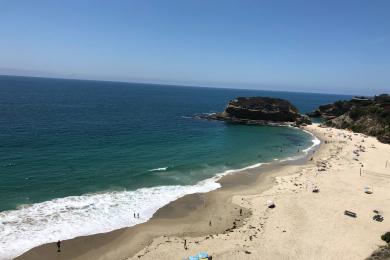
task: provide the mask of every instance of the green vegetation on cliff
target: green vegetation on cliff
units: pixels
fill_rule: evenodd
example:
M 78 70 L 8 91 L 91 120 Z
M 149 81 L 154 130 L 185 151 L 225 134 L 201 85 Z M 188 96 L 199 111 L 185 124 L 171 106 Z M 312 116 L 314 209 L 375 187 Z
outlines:
M 390 143 L 390 96 L 386 93 L 372 98 L 360 97 L 356 97 L 348 101 L 338 101 L 332 104 L 320 106 L 317 110 L 309 114 L 309 116 L 323 118 L 328 126 L 345 129 L 350 129 L 355 132 L 358 132 L 377 137 L 379 141 L 386 143 Z

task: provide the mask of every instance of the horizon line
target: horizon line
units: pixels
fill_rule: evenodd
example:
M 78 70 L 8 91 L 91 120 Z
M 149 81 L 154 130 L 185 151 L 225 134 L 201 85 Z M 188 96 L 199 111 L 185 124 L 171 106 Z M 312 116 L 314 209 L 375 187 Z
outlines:
M 283 90 L 277 90 L 254 88 L 244 88 L 246 87 L 240 88 L 229 87 L 223 86 L 224 87 L 209 86 L 181 83 L 183 84 L 173 83 L 167 83 L 159 82 L 159 83 L 147 81 L 136 81 L 114 80 L 91 79 L 72 77 L 70 78 L 58 76 L 38 76 L 26 75 L 8 74 L 4 74 L 0 73 L 0 77 L 10 77 L 31 78 L 48 79 L 69 80 L 88 81 L 103 82 L 107 82 L 127 84 L 138 84 L 163 86 L 182 87 L 202 88 L 221 89 L 245 90 L 252 91 L 258 91 L 281 92 L 294 93 L 317 94 L 329 95 L 348 96 L 348 97 L 355 96 L 373 96 L 387 93 L 378 93 L 373 95 L 351 94 L 328 93 L 320 92 L 291 91 Z M 224 84 L 222 83 L 215 83 L 218 84 Z

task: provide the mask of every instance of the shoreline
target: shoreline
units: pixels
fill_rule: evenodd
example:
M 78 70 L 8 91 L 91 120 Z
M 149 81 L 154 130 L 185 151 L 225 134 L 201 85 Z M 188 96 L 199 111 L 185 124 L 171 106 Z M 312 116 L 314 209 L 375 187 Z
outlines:
M 322 142 L 318 137 L 309 131 L 300 128 L 300 130 L 308 133 L 313 137 L 311 146 L 301 151 L 301 154 L 265 163 L 259 163 L 239 169 L 230 170 L 209 179 L 217 179 L 214 181 L 222 186 L 216 189 L 202 193 L 198 193 L 188 194 L 173 201 L 158 209 L 148 221 L 133 226 L 122 228 L 107 232 L 77 237 L 61 241 L 63 248 L 79 248 L 78 245 L 83 244 L 83 247 L 76 251 L 72 249 L 72 253 L 66 255 L 62 253 L 58 255 L 55 251 L 50 250 L 56 247 L 55 242 L 43 244 L 33 248 L 16 257 L 15 259 L 39 259 L 43 257 L 51 258 L 55 257 L 59 259 L 97 259 L 104 255 L 102 259 L 121 258 L 126 258 L 140 250 L 145 246 L 151 243 L 154 237 L 165 234 L 181 236 L 196 236 L 209 234 L 217 234 L 225 231 L 231 227 L 231 223 L 238 219 L 242 222 L 245 212 L 242 217 L 238 215 L 238 208 L 231 202 L 222 210 L 229 210 L 231 214 L 220 219 L 217 224 L 212 224 L 211 228 L 207 224 L 205 229 L 194 231 L 187 225 L 195 219 L 204 219 L 197 222 L 207 222 L 205 216 L 210 216 L 209 219 L 213 218 L 211 212 L 219 212 L 222 208 L 214 205 L 225 204 L 230 199 L 232 195 L 240 192 L 240 188 L 246 188 L 261 185 L 265 191 L 272 186 L 272 180 L 283 167 L 302 165 L 308 161 L 311 152 L 320 150 Z M 118 238 L 122 244 L 132 243 L 134 246 L 130 251 L 127 247 L 122 253 L 109 254 L 105 256 L 104 250 L 96 250 L 100 253 L 91 252 L 86 248 L 96 248 L 96 245 L 103 247 L 106 244 L 114 243 Z M 174 232 L 167 232 L 164 228 L 160 230 L 159 226 L 172 225 L 172 222 L 179 222 L 186 231 Z M 145 231 L 152 234 L 143 235 L 137 238 L 128 240 L 126 237 L 136 237 L 135 235 Z
M 279 163 L 286 161 L 299 161 L 304 159 L 307 155 L 307 151 L 316 147 L 316 137 L 311 134 L 306 138 L 312 144 L 307 148 L 296 154 L 289 155 L 273 161 L 252 164 L 243 168 L 226 170 L 215 175 L 209 178 L 192 185 L 182 186 L 159 186 L 154 190 L 149 192 L 162 196 L 167 192 L 171 191 L 172 194 L 168 194 L 163 200 L 158 200 L 155 204 L 156 208 L 146 208 L 150 211 L 145 214 L 140 213 L 142 219 L 135 219 L 131 225 L 122 225 L 123 220 L 128 221 L 125 217 L 118 220 L 113 217 L 113 222 L 117 222 L 121 225 L 112 228 L 102 227 L 94 231 L 75 234 L 64 238 L 64 237 L 54 235 L 49 237 L 38 238 L 38 242 L 40 239 L 42 243 L 31 243 L 27 240 L 21 241 L 21 244 L 16 243 L 7 245 L 7 243 L 3 244 L 3 248 L 8 248 L 8 254 L 0 257 L 0 259 L 9 259 L 12 257 L 18 257 L 35 248 L 57 240 L 58 238 L 65 241 L 79 237 L 89 236 L 111 232 L 125 228 L 130 228 L 149 221 L 158 210 L 172 202 L 180 198 L 189 194 L 193 194 L 209 192 L 221 188 L 219 180 L 227 175 L 239 173 L 254 169 L 258 169 L 265 165 Z M 114 192 L 109 196 L 116 201 L 120 200 L 116 197 L 123 196 L 135 196 L 129 193 L 137 193 L 139 190 L 125 192 L 127 193 L 122 195 L 123 192 Z M 88 202 L 107 199 L 98 196 L 101 194 L 85 194 L 83 196 Z M 56 199 L 62 201 L 59 203 L 63 207 L 72 206 L 73 196 Z M 47 201 L 35 204 L 34 211 L 39 211 L 51 206 L 51 201 Z M 128 212 L 128 204 L 124 203 L 120 208 L 126 210 L 126 216 L 134 215 L 132 211 Z M 23 214 L 28 218 L 29 210 Z M 62 222 L 54 222 L 53 224 L 58 226 Z M 33 229 L 31 229 L 34 233 L 41 234 Z M 166 187 L 173 188 L 169 190 L 165 190 Z M 16 247 L 25 248 L 25 250 L 21 250 Z M 55 210 L 62 211 L 60 207 Z M 14 248 L 16 253 L 11 253 Z M 41 218 L 40 221 L 47 221 Z M 302 131 L 302 129 L 297 129 L 297 131 Z M 9 246 L 13 247 L 9 251 Z M 96 214 L 101 215 L 95 211 Z M 149 215 L 147 213 L 154 213 Z M 73 223 L 71 220 L 69 223 Z M 64 225 L 65 231 L 66 226 Z
M 243 217 L 235 217 L 229 228 L 217 234 L 208 233 L 205 235 L 191 236 L 184 234 L 177 236 L 161 236 L 156 238 L 148 245 L 128 259 L 180 259 L 206 251 L 216 259 L 365 259 L 379 247 L 386 243 L 379 237 L 390 229 L 390 225 L 388 220 L 390 204 L 390 168 L 388 164 L 390 157 L 390 146 L 379 142 L 376 138 L 348 131 L 314 125 L 305 127 L 323 140 L 321 148 L 314 154 L 313 158 L 302 165 L 287 164 L 276 169 L 271 169 L 265 174 L 259 174 L 260 178 L 254 183 L 243 187 L 247 189 L 230 190 L 230 202 L 235 205 L 234 214 L 240 208 L 249 213 Z M 266 205 L 269 198 L 275 202 L 276 207 L 270 210 Z M 379 213 L 383 217 L 383 221 L 376 220 L 372 217 Z M 353 217 L 345 214 L 346 209 L 357 214 Z M 220 215 L 228 215 L 233 212 L 220 211 Z M 187 250 L 183 249 L 185 238 Z M 117 250 L 116 245 L 108 250 Z M 314 188 L 319 188 L 319 192 L 314 192 Z M 203 227 L 195 222 L 194 226 Z
M 238 169 L 232 169 L 219 173 L 214 176 L 199 182 L 193 185 L 185 186 L 179 186 L 181 189 L 177 191 L 184 193 L 175 198 L 177 192 L 172 194 L 161 201 L 168 201 L 158 208 L 152 210 L 154 213 L 149 216 L 141 214 L 141 222 L 139 222 L 130 226 L 121 226 L 106 230 L 103 228 L 96 232 L 80 234 L 66 238 L 60 239 L 63 241 L 74 239 L 80 237 L 86 237 L 101 234 L 112 232 L 119 230 L 133 227 L 147 222 L 162 208 L 168 205 L 174 201 L 184 196 L 201 193 L 202 194 L 221 188 L 220 179 L 228 175 L 240 173 L 247 171 L 256 171 L 267 165 L 273 165 L 287 162 L 300 162 L 307 157 L 307 151 L 313 149 L 318 145 L 316 137 L 309 132 L 300 129 L 298 130 L 306 132 L 309 134 L 308 139 L 312 144 L 305 149 L 296 154 L 288 155 L 279 159 L 274 159 L 273 161 L 261 163 L 257 163 Z M 35 248 L 43 245 L 52 243 L 58 239 L 58 236 L 53 235 L 49 239 L 51 240 L 46 239 L 40 244 L 28 247 L 23 251 L 19 249 L 17 256 L 11 254 L 0 256 L 0 259 L 10 259 L 11 256 L 17 258 Z M 46 202 L 35 204 L 39 205 L 38 210 L 42 207 L 50 206 Z M 90 196 L 94 198 L 100 194 L 88 194 L 84 196 Z M 17 244 L 9 244 L 15 248 L 19 245 Z M 57 199 L 60 200 L 67 200 L 68 198 Z M 157 200 L 156 205 L 159 205 L 159 200 Z M 66 201 L 60 203 L 66 205 Z M 6 248 L 7 243 L 2 246 Z M 129 216 L 133 214 L 131 211 Z M 116 196 L 114 193 L 112 196 Z M 66 231 L 66 226 L 64 226 L 64 227 Z

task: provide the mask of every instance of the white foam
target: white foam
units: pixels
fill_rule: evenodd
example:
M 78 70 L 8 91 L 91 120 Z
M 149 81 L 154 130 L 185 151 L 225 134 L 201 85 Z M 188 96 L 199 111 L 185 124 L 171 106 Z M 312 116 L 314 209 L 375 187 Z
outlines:
M 107 232 L 121 228 L 128 227 L 145 222 L 152 217 L 157 210 L 170 202 L 188 194 L 209 192 L 222 186 L 216 182 L 223 176 L 258 167 L 266 163 L 258 163 L 241 169 L 227 170 L 218 174 L 214 177 L 200 182 L 195 185 L 179 186 L 163 186 L 148 188 L 143 188 L 133 191 L 117 191 L 60 198 L 30 205 L 24 205 L 15 210 L 0 212 L 0 259 L 9 259 L 15 257 L 32 248 L 39 245 L 60 240 L 70 239 L 79 236 Z M 140 218 L 134 218 L 134 213 L 140 213 Z
M 321 141 L 312 133 L 306 130 L 302 130 L 305 132 L 309 134 L 314 138 L 311 140 L 313 144 L 309 147 L 307 149 L 301 150 L 305 153 L 308 154 L 309 151 L 315 149 L 319 144 L 320 146 Z
M 147 170 L 151 172 L 158 171 L 165 171 L 169 168 L 167 167 L 160 167 L 162 168 L 157 168 L 149 170 Z
M 314 138 L 311 140 L 312 144 L 311 146 L 307 148 L 302 150 L 303 153 L 307 154 L 312 150 L 314 150 L 319 144 L 320 146 L 321 141 L 312 133 L 306 130 L 301 130 L 309 134 Z M 297 155 L 289 157 L 279 160 L 280 159 L 275 159 L 273 160 L 283 162 L 297 160 L 302 158 L 305 156 L 301 155 Z
M 149 188 L 144 188 L 133 191 L 120 191 L 97 194 L 88 194 L 80 196 L 72 196 L 24 206 L 16 210 L 0 212 L 0 259 L 11 259 L 34 247 L 45 243 L 72 238 L 79 236 L 106 232 L 121 228 L 135 225 L 147 221 L 158 209 L 172 201 L 187 194 L 207 192 L 221 187 L 214 177 L 191 186 L 164 186 Z M 133 217 L 133 213 L 139 213 L 139 219 Z
M 0 259 L 11 259 L 36 246 L 59 240 L 69 239 L 79 236 L 107 232 L 124 227 L 128 227 L 145 222 L 152 217 L 157 210 L 170 202 L 188 194 L 209 192 L 222 186 L 216 181 L 225 175 L 232 174 L 245 170 L 259 167 L 265 163 L 258 163 L 241 169 L 228 170 L 218 174 L 214 177 L 200 182 L 195 185 L 179 186 L 163 186 L 148 188 L 143 188 L 133 191 L 117 191 L 60 198 L 30 205 L 24 205 L 15 210 L 0 212 Z M 302 151 L 307 152 L 320 144 L 320 140 L 311 133 L 306 131 L 313 136 L 313 145 Z M 149 171 L 165 171 L 168 167 L 161 167 Z M 140 219 L 133 217 L 133 213 L 139 213 Z M 289 157 L 281 161 L 292 160 L 296 157 Z
M 218 179 L 222 177 L 223 176 L 236 173 L 246 170 L 256 168 L 261 166 L 262 165 L 269 164 L 267 163 L 256 163 L 258 164 L 254 164 L 243 168 L 237 169 L 226 170 L 225 172 L 218 174 L 216 176 Z

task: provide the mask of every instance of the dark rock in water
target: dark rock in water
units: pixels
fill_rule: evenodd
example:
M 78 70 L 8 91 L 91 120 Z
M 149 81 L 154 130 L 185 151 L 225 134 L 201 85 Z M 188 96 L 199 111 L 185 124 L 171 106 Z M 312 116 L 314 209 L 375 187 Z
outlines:
M 383 94 L 375 97 L 355 97 L 350 100 L 340 101 L 334 102 L 336 103 L 321 106 L 313 112 L 307 114 L 312 117 L 322 117 L 325 121 L 326 125 L 337 128 L 344 129 L 349 129 L 353 131 L 377 137 L 379 141 L 386 143 L 390 143 L 390 96 L 387 94 Z
M 299 114 L 298 109 L 288 101 L 283 99 L 264 97 L 239 97 L 234 100 L 230 101 L 224 111 L 224 112 L 203 116 L 203 118 L 218 120 L 234 123 L 246 124 L 269 125 L 281 125 L 285 124 L 294 125 L 311 124 L 311 120 L 308 116 Z
M 247 98 L 243 97 L 241 97 L 229 102 L 229 103 L 225 110 L 225 113 L 232 117 L 255 120 L 281 121 L 286 122 L 294 122 L 299 115 L 298 110 L 292 105 L 288 101 L 280 99 L 264 97 L 251 97 Z

